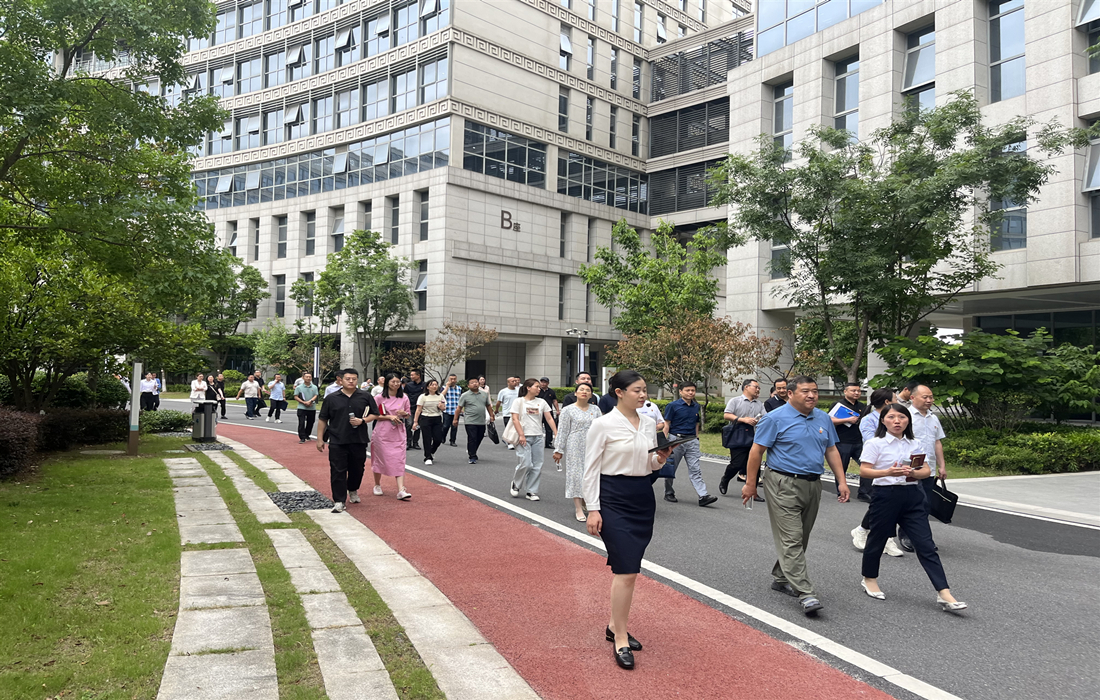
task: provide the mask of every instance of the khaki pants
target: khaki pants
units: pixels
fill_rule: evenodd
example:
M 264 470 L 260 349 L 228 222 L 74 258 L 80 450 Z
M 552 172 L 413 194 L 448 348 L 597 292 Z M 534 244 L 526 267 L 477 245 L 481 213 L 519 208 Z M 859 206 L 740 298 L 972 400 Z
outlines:
M 778 559 L 771 572 L 776 582 L 788 582 L 801 599 L 814 595 L 812 584 L 808 577 L 805 554 L 818 511 L 822 488 L 820 480 L 808 481 L 769 470 L 765 473 L 764 490 L 767 496 L 766 503 Z

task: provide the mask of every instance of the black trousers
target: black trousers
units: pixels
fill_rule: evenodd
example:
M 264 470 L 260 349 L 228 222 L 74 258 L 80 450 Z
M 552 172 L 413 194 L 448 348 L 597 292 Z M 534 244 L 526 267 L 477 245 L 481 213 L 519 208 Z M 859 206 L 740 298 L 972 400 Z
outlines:
M 221 399 L 217 402 L 220 406 L 220 412 L 222 418 L 226 418 L 226 399 Z
M 837 446 L 839 453 L 843 470 L 847 472 L 849 468 L 850 461 L 854 459 L 857 463 L 857 474 L 858 472 L 858 465 L 862 451 L 863 443 L 847 443 L 837 442 Z
M 484 438 L 486 431 L 486 425 L 472 425 L 466 424 L 465 427 L 468 442 L 467 447 L 469 457 L 473 459 L 477 459 L 477 452 L 480 445 Z
M 929 476 L 929 477 L 921 480 L 920 484 L 923 488 L 923 492 L 925 495 L 926 518 L 928 513 L 928 504 L 930 501 L 935 480 L 934 476 Z M 899 523 L 897 533 L 899 537 L 906 537 L 912 541 L 912 537 L 909 536 L 903 526 Z
M 358 491 L 364 475 L 367 445 L 362 443 L 340 444 L 329 443 L 330 484 L 333 501 L 338 502 L 346 502 L 348 489 Z
M 140 410 L 148 411 L 155 410 L 154 405 L 154 395 L 150 392 L 142 392 L 140 396 Z
M 553 432 L 550 427 L 544 416 L 542 421 L 544 429 L 543 435 L 545 436 L 544 445 L 547 449 L 553 446 Z
M 423 432 L 424 442 L 423 446 L 425 459 L 432 459 L 437 449 L 443 442 L 444 435 L 443 418 L 440 416 L 421 416 L 419 425 L 422 427 L 418 433 Z
M 447 433 L 449 428 L 449 437 L 448 442 L 452 444 L 456 442 L 458 427 L 454 422 L 455 414 L 447 413 L 443 413 L 444 423 L 444 432 Z
M 893 536 L 896 526 L 905 527 L 919 560 L 936 591 L 949 587 L 940 559 L 936 551 L 928 521 L 928 501 L 924 491 L 920 486 L 893 486 L 875 486 L 869 510 L 870 530 L 862 558 L 862 575 L 867 578 L 877 578 L 879 574 L 879 563 L 887 540 Z
M 751 446 L 747 447 L 730 448 L 730 461 L 725 470 L 722 480 L 727 484 L 738 474 L 745 474 L 747 469 L 747 465 L 749 454 L 751 450 Z
M 421 429 L 412 430 L 413 416 L 411 415 L 404 420 L 406 428 L 406 449 L 410 448 L 414 446 L 419 446 L 421 434 Z M 413 404 L 412 408 L 414 415 L 416 406 Z
M 308 409 L 300 408 L 296 410 L 298 421 L 298 435 L 300 440 L 308 440 L 312 433 L 317 411 Z
M 283 400 L 277 400 L 271 399 L 268 411 L 268 417 L 270 417 L 274 414 L 275 419 L 279 421 L 280 417 L 281 411 L 286 409 L 288 403 Z

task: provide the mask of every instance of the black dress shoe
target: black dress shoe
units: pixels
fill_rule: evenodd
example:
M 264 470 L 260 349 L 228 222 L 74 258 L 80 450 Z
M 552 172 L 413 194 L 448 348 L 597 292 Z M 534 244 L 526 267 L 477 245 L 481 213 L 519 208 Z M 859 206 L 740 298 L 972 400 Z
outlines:
M 628 632 L 628 641 L 630 650 L 635 651 L 639 651 L 643 649 L 643 645 L 631 635 Z M 614 634 L 608 626 L 605 631 L 606 640 L 612 642 L 615 640 Z
M 739 472 L 736 476 L 736 480 L 743 483 L 747 482 L 747 480 L 746 476 L 740 473 Z
M 457 446 L 456 442 L 452 442 L 454 441 L 448 443 L 450 447 L 451 446 Z
M 667 491 L 664 495 L 664 500 L 669 502 L 674 503 L 678 502 L 678 500 L 674 493 L 675 492 Z
M 709 494 L 700 498 L 699 497 L 698 505 L 701 507 L 707 506 L 716 502 L 719 498 Z
M 728 488 L 728 483 L 729 483 L 728 479 L 723 478 L 720 482 L 718 489 L 722 495 L 726 495 Z
M 616 661 L 619 667 L 628 670 L 633 670 L 635 666 L 633 654 L 629 647 L 623 647 L 616 650 L 614 653 Z
M 859 492 L 856 497 L 859 501 L 870 503 L 871 502 L 871 498 L 865 494 Z
M 758 495 L 753 497 L 753 501 L 758 502 L 765 502 L 764 498 Z
M 908 552 L 914 552 L 915 550 L 911 541 L 908 537 L 902 536 L 898 538 L 900 545 L 902 549 Z

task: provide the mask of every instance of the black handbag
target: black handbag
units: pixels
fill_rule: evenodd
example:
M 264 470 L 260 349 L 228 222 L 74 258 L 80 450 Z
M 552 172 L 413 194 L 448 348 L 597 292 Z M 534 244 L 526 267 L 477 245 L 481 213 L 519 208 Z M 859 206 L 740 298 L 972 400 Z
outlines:
M 949 491 L 946 486 L 946 479 L 940 478 L 933 484 L 929 506 L 930 514 L 937 519 L 946 524 L 951 523 L 959 496 Z
M 488 438 L 495 444 L 500 444 L 500 438 L 494 423 L 488 422 L 486 426 L 486 430 Z
M 257 397 L 257 402 L 256 406 L 257 410 L 261 410 L 267 408 L 267 404 L 262 397 Z
M 737 422 L 730 422 L 722 429 L 722 444 L 725 449 L 735 449 L 749 447 L 753 444 L 754 432 L 754 426 L 749 425 Z

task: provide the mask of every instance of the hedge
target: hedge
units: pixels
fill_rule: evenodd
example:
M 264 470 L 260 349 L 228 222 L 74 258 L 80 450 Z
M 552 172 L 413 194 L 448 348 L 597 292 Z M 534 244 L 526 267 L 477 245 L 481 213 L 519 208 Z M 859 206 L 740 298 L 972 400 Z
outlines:
M 139 425 L 142 433 L 176 432 L 190 429 L 193 424 L 192 414 L 186 412 L 170 410 L 159 410 L 157 411 L 141 411 L 139 418 Z
M 51 406 L 57 408 L 90 408 L 95 402 L 102 408 L 123 408 L 129 399 L 129 394 L 122 383 L 111 375 L 101 376 L 98 381 L 97 391 L 93 392 L 88 384 L 88 375 L 83 372 L 68 377 L 56 394 Z M 12 401 L 12 391 L 8 377 L 0 375 L 0 405 L 10 405 Z M 41 395 L 45 393 L 45 375 L 39 373 L 32 382 L 32 394 Z
M 1029 423 L 1022 425 L 1018 433 L 1000 434 L 988 428 L 973 429 L 953 433 L 944 440 L 944 454 L 949 466 L 953 464 L 978 470 L 1001 472 L 1019 472 L 1037 474 L 1072 472 L 1100 469 L 1100 430 L 1073 426 Z
M 28 469 L 32 463 L 38 442 L 38 425 L 41 417 L 36 414 L 18 412 L 0 407 L 0 478 Z
M 129 419 L 127 411 L 116 409 L 73 409 L 51 408 L 42 416 L 38 426 L 39 448 L 43 451 L 54 451 L 67 450 L 77 445 L 89 445 L 115 443 L 127 440 L 129 429 Z

